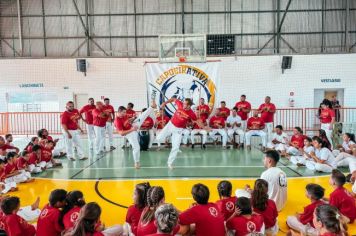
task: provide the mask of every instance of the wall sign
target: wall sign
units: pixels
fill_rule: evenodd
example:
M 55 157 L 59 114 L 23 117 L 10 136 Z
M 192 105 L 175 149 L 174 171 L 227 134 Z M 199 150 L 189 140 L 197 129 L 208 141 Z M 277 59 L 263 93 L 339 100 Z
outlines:
M 19 87 L 22 88 L 29 88 L 36 87 L 36 88 L 40 87 L 44 87 L 43 83 L 27 83 L 23 84 L 19 84 Z
M 341 79 L 331 78 L 333 79 L 321 79 L 321 82 L 324 83 L 340 83 L 341 81 Z

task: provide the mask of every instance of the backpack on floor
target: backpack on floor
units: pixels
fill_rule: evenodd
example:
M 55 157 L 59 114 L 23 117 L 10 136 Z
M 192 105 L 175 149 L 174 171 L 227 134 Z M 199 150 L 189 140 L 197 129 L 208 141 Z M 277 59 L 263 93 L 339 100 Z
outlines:
M 140 149 L 144 151 L 147 151 L 149 146 L 150 137 L 149 136 L 149 132 L 147 131 L 140 131 L 139 134 L 139 139 Z

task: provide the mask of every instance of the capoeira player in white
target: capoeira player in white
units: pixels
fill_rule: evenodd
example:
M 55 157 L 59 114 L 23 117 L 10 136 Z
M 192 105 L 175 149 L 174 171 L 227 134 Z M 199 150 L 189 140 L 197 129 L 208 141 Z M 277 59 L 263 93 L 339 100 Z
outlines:
M 288 136 L 284 131 L 283 133 L 283 128 L 281 125 L 277 125 L 275 128 L 275 132 L 272 133 L 272 137 L 270 142 L 268 143 L 267 144 L 267 149 L 271 150 L 272 149 L 279 151 L 284 157 L 286 154 L 286 152 L 287 146 L 289 142 Z
M 126 137 L 130 144 L 131 144 L 133 153 L 133 158 L 135 163 L 134 165 L 136 169 L 140 169 L 140 153 L 139 136 L 137 130 L 139 130 L 142 124 L 149 115 L 154 112 L 154 110 L 157 106 L 155 102 L 156 101 L 152 101 L 151 107 L 147 108 L 147 110 L 142 113 L 141 113 L 139 117 L 133 121 L 132 118 L 128 118 L 126 115 L 126 109 L 124 106 L 120 106 L 118 110 L 118 115 L 116 118 L 114 123 L 117 130 L 120 135 Z
M 227 131 L 228 137 L 230 142 L 233 143 L 234 139 L 234 135 L 237 134 L 239 135 L 239 143 L 235 143 L 233 144 L 234 146 L 237 145 L 237 147 L 241 147 L 244 145 L 245 135 L 245 134 L 241 127 L 242 126 L 242 122 L 241 118 L 237 113 L 238 110 L 235 106 L 232 110 L 232 114 L 228 117 L 226 122 L 227 124 L 228 129 Z
M 172 135 L 172 148 L 167 163 L 169 168 L 172 169 L 173 167 L 172 165 L 178 153 L 182 137 L 182 131 L 187 127 L 187 122 L 191 120 L 196 123 L 201 127 L 205 126 L 199 121 L 197 119 L 196 115 L 191 108 L 192 103 L 192 99 L 186 98 L 183 103 L 174 97 L 161 104 L 161 108 L 163 108 L 169 103 L 174 102 L 177 107 L 177 109 L 174 114 L 169 123 L 165 126 L 157 137 L 157 142 L 162 142 L 170 135 Z

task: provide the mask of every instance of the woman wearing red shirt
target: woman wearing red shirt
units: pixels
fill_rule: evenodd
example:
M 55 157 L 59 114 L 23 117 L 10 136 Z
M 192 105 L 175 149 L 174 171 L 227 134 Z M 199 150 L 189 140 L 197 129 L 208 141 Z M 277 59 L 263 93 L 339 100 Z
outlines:
M 319 205 L 315 210 L 313 216 L 313 223 L 315 227 L 319 233 L 319 236 L 344 236 L 348 235 L 347 232 L 347 226 L 342 223 L 341 215 L 337 209 L 338 208 L 328 205 Z
M 136 185 L 133 198 L 134 200 L 134 205 L 132 205 L 128 208 L 126 216 L 126 221 L 130 226 L 132 232 L 136 235 L 137 233 L 137 229 L 139 221 L 140 220 L 143 209 L 147 206 L 147 193 L 150 187 L 150 185 L 147 181 L 146 183 L 140 183 Z
M 332 143 L 332 139 L 331 139 L 333 128 L 333 126 L 335 122 L 335 114 L 330 101 L 325 99 L 321 105 L 321 108 L 319 116 L 320 121 L 321 125 L 321 129 L 325 131 L 326 133 L 326 135 L 330 143 Z

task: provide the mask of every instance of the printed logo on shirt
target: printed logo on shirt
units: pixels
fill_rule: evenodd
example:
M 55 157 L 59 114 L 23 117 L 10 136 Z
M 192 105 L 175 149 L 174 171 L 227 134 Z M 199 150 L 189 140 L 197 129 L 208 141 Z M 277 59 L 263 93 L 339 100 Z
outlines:
M 209 211 L 212 216 L 217 217 L 218 213 L 217 209 L 214 207 L 209 207 Z
M 280 187 L 287 187 L 287 178 L 285 174 L 281 173 L 280 172 L 279 179 L 279 183 Z
M 256 231 L 256 226 L 254 222 L 250 221 L 248 221 L 247 224 L 247 232 L 251 233 Z
M 226 203 L 226 210 L 230 212 L 234 211 L 234 209 L 235 207 L 233 202 L 229 201 Z
M 41 212 L 40 217 L 42 218 L 46 217 L 48 213 L 48 209 L 45 209 Z
M 75 213 L 72 213 L 70 217 L 70 221 L 74 223 L 78 220 L 79 214 L 78 212 L 73 212 Z

